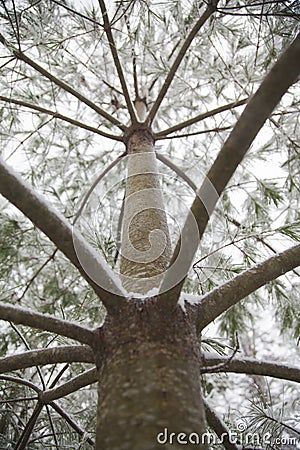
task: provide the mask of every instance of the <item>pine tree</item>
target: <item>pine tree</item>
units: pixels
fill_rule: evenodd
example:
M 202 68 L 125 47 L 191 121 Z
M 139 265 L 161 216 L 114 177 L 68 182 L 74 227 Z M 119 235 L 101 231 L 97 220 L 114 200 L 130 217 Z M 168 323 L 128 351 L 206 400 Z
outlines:
M 1 1 L 1 145 L 0 176 L 1 209 L 0 224 L 0 313 L 2 334 L 0 367 L 1 393 L 0 442 L 3 448 L 25 449 L 56 448 L 137 449 L 178 448 L 257 448 L 256 442 L 247 442 L 247 432 L 257 434 L 262 448 L 290 448 L 298 437 L 296 405 L 292 404 L 300 371 L 294 364 L 255 357 L 266 341 L 260 339 L 262 316 L 273 313 L 282 343 L 288 336 L 291 354 L 296 355 L 299 332 L 299 267 L 300 262 L 298 109 L 297 82 L 300 72 L 299 6 L 294 1 L 178 1 L 122 0 L 117 2 L 27 1 Z M 224 375 L 232 372 L 250 375 L 258 391 L 251 396 L 249 413 L 235 429 L 233 411 L 223 418 L 214 406 L 228 387 Z M 286 408 L 275 384 L 275 396 L 264 376 L 285 381 L 290 405 Z M 205 334 L 217 323 L 220 339 Z

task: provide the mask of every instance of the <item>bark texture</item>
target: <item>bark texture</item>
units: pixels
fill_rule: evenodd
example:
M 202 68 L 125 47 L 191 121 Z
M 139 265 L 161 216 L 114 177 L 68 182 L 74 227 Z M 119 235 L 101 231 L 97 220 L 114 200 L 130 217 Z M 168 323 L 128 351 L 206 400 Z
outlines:
M 159 286 L 161 278 L 169 263 L 171 251 L 169 233 L 157 166 L 152 135 L 146 128 L 132 134 L 128 141 L 127 147 L 128 155 L 128 171 L 126 183 L 126 192 L 122 236 L 121 259 L 120 269 L 123 286 L 130 292 L 145 294 L 152 289 Z
M 200 436 L 206 429 L 205 415 L 201 392 L 200 377 L 200 345 L 193 319 L 184 314 L 180 307 L 171 315 L 163 317 L 157 306 L 157 299 L 153 297 L 144 301 L 132 300 L 122 307 L 123 322 L 110 317 L 99 331 L 98 339 L 105 352 L 98 362 L 99 370 L 98 421 L 96 444 L 96 450 L 143 450 L 156 449 L 160 447 L 157 437 L 160 433 L 168 434 L 168 439 L 163 448 L 172 449 L 183 448 L 176 440 L 179 433 L 195 433 Z M 198 445 L 198 449 L 207 450 L 207 445 Z M 185 448 L 193 448 L 196 446 L 188 443 Z

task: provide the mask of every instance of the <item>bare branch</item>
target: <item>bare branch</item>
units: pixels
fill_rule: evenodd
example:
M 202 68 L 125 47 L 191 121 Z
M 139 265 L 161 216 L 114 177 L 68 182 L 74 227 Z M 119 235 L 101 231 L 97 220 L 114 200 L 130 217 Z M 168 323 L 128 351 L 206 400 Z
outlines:
M 123 141 L 123 137 L 115 135 L 102 131 L 97 128 L 87 125 L 84 123 L 71 118 L 67 116 L 61 114 L 55 111 L 49 110 L 39 106 L 23 101 L 9 98 L 4 96 L 0 96 L 0 100 L 25 107 L 51 116 L 58 119 L 62 120 L 76 126 L 77 127 L 85 129 L 94 133 L 113 140 L 119 141 Z
M 96 368 L 92 368 L 66 382 L 62 385 L 56 388 L 50 389 L 43 391 L 40 395 L 40 401 L 44 404 L 48 404 L 55 400 L 66 396 L 84 387 L 94 383 L 98 381 L 98 373 Z
M 232 126 L 226 126 L 222 127 L 217 127 L 210 129 L 206 129 L 199 131 L 195 132 L 187 133 L 176 135 L 168 136 L 164 136 L 160 138 L 155 139 L 157 140 L 164 140 L 171 139 L 182 138 L 199 135 L 201 134 L 205 134 L 213 132 L 218 132 L 225 131 L 232 128 Z
M 120 283 L 117 285 L 118 280 L 115 279 L 112 271 L 104 260 L 83 238 L 77 231 L 73 229 L 66 219 L 53 209 L 49 205 L 43 198 L 33 191 L 30 185 L 19 177 L 5 162 L 0 160 L 0 193 L 12 203 L 21 211 L 58 247 L 80 272 L 101 299 L 110 313 L 114 310 L 118 313 L 118 304 L 121 297 L 125 296 L 125 292 Z M 85 263 L 89 273 L 86 272 L 78 258 L 76 251 L 74 247 L 74 241 L 84 252 Z M 92 273 L 93 279 L 90 278 Z
M 93 446 L 96 444 L 94 442 L 87 434 L 69 415 L 58 405 L 54 401 L 49 404 L 61 417 L 65 419 L 70 426 L 81 436 L 85 438 L 88 443 Z M 41 396 L 42 392 L 37 386 L 30 382 L 19 378 L 5 375 L 0 375 L 0 379 L 12 382 L 26 386 L 32 389 L 36 392 Z M 43 407 L 44 404 L 38 403 L 37 406 Z
M 43 270 L 49 263 L 50 261 L 54 260 L 55 256 L 57 252 L 57 249 L 55 249 L 52 253 L 37 270 L 27 283 L 27 284 L 21 295 L 18 298 L 18 302 L 21 302 L 27 292 L 28 291 L 35 280 Z
M 88 106 L 100 115 L 119 128 L 124 131 L 127 128 L 120 121 L 108 113 L 100 107 L 91 101 L 86 97 L 74 89 L 66 83 L 58 78 L 38 64 L 30 58 L 7 42 L 2 34 L 0 34 L 0 42 L 7 47 L 13 54 L 16 58 L 23 61 L 34 69 L 42 75 L 61 88 L 65 91 L 68 92 L 82 102 Z
M 201 330 L 214 320 L 221 314 L 247 296 L 264 285 L 300 265 L 300 244 L 286 250 L 243 272 L 231 280 L 216 288 L 202 297 L 198 305 L 199 311 L 199 327 Z
M 168 271 L 163 281 L 160 292 L 161 304 L 165 304 L 165 308 L 171 309 L 175 307 L 188 272 L 210 217 L 220 196 L 261 128 L 283 95 L 296 80 L 300 72 L 300 34 L 297 37 L 277 61 L 255 94 L 248 103 L 236 125 L 223 146 L 195 198 L 187 218 L 170 263 L 170 267 L 180 267 L 180 273 L 186 273 L 178 281 L 177 269 Z M 196 236 L 194 223 L 196 219 L 199 236 Z M 181 241 L 185 243 L 184 251 L 181 250 Z M 181 261 L 178 257 L 181 251 Z
M 222 441 L 222 443 L 226 450 L 239 450 L 239 447 L 233 443 L 230 442 L 230 431 L 226 425 L 217 414 L 209 405 L 205 400 L 203 400 L 205 409 L 206 417 L 209 426 L 214 430 L 217 435 Z
M 22 385 L 27 387 L 33 390 L 39 394 L 41 391 L 36 385 L 31 382 L 27 380 L 22 379 L 18 377 L 15 377 L 7 375 L 0 375 L 0 380 L 7 381 Z
M 85 438 L 85 441 L 94 447 L 95 443 L 79 425 L 72 419 L 66 411 L 65 411 L 58 405 L 54 402 L 51 402 L 50 405 L 72 428 L 81 436 Z
M 13 306 L 0 302 L 0 319 L 23 325 L 48 331 L 59 335 L 68 337 L 85 344 L 92 345 L 95 339 L 93 331 L 74 323 L 59 319 L 47 314 L 43 314 L 15 306 Z
M 155 134 L 155 139 L 160 139 L 170 134 L 181 130 L 207 118 L 212 117 L 217 114 L 243 105 L 248 102 L 249 98 L 244 98 L 244 99 L 224 105 L 214 109 L 198 115 L 186 121 L 180 123 L 174 126 L 164 130 Z
M 227 357 L 213 355 L 210 353 L 204 353 L 203 367 L 201 372 L 206 373 L 205 367 L 210 368 L 213 366 L 216 367 L 222 364 L 224 364 L 222 372 L 227 372 L 242 373 L 252 375 L 256 375 L 267 376 L 300 383 L 300 367 L 291 366 L 286 364 L 279 363 L 275 361 L 260 361 L 253 358 L 244 357 L 242 358 L 236 357 L 229 361 Z M 216 369 L 216 373 L 221 370 Z
M 74 217 L 73 224 L 75 224 L 80 216 L 90 196 L 96 187 L 100 182 L 120 161 L 126 154 L 125 152 L 119 156 L 113 161 L 103 170 L 92 184 L 85 196 L 79 208 Z
M 98 22 L 92 18 L 88 17 L 88 16 L 81 13 L 75 10 L 64 3 L 56 0 L 50 0 L 54 3 L 55 3 L 68 11 L 92 23 L 94 23 L 92 24 L 98 26 L 101 28 L 103 27 L 103 23 L 102 25 L 100 22 Z
M 197 187 L 193 181 L 175 164 L 170 160 L 166 157 L 158 153 L 156 153 L 156 155 L 157 159 L 167 166 L 172 170 L 189 185 L 194 192 L 197 193 Z
M 99 3 L 102 14 L 104 25 L 104 29 L 108 39 L 109 45 L 113 59 L 118 75 L 121 84 L 125 99 L 129 114 L 132 122 L 136 124 L 137 120 L 134 108 L 130 98 L 130 96 L 127 85 L 119 58 L 117 50 L 114 39 L 112 34 L 111 27 L 108 16 L 104 0 L 99 0 Z
M 88 363 L 94 363 L 94 358 L 92 350 L 89 346 L 77 346 L 65 346 L 34 350 L 18 354 L 0 358 L 0 373 L 4 373 L 27 368 L 38 365 L 43 365 L 61 363 L 83 362 Z
M 176 72 L 193 40 L 199 31 L 209 18 L 215 12 L 218 1 L 212 0 L 202 15 L 196 23 L 190 32 L 182 46 L 174 62 L 169 71 L 165 81 L 151 109 L 147 118 L 147 123 L 150 125 L 153 121 L 160 106 L 175 76 Z
M 42 404 L 38 401 L 30 417 L 17 442 L 15 446 L 15 450 L 25 450 L 27 446 L 28 441 L 33 430 L 37 420 L 43 409 L 44 405 Z

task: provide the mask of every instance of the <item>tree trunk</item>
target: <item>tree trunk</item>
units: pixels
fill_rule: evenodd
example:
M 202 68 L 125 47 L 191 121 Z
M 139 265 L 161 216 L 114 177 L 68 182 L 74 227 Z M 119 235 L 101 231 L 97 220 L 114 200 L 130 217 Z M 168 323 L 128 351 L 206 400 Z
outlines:
M 206 429 L 205 415 L 201 392 L 200 373 L 200 345 L 195 326 L 196 320 L 191 315 L 185 315 L 179 306 L 172 310 L 171 314 L 167 315 L 162 306 L 157 304 L 157 297 L 149 295 L 143 299 L 133 299 L 121 302 L 118 317 L 107 316 L 105 323 L 99 331 L 99 347 L 101 354 L 95 349 L 97 365 L 99 372 L 96 450 L 155 450 L 161 446 L 170 449 L 181 448 L 183 444 L 187 449 L 196 447 L 204 450 L 209 447 L 201 442 L 201 437 Z M 120 269 L 122 284 L 128 291 L 140 294 L 145 294 L 159 286 L 163 273 L 167 269 L 170 259 L 171 248 L 166 216 L 156 163 L 156 158 L 151 131 L 141 127 L 129 137 L 127 144 L 128 158 L 128 169 L 124 210 Z
M 99 382 L 96 447 L 97 450 L 156 450 L 160 447 L 168 449 L 180 449 L 183 444 L 187 450 L 196 447 L 203 450 L 209 447 L 201 444 L 201 435 L 205 432 L 206 426 L 200 380 L 200 346 L 193 318 L 184 314 L 180 306 L 169 316 L 164 317 L 157 305 L 157 299 L 153 297 L 146 300 L 131 300 L 123 305 L 120 312 L 121 320 L 108 317 L 106 322 L 99 332 L 99 348 L 104 349 L 104 353 L 97 363 L 99 370 Z
M 152 135 L 150 131 L 141 129 L 132 134 L 128 141 L 127 147 L 128 157 L 128 171 L 126 183 L 126 193 L 123 223 L 120 272 L 123 286 L 130 292 L 145 294 L 160 284 L 162 275 L 166 269 L 170 260 L 171 251 L 169 234 L 166 215 L 161 191 Z

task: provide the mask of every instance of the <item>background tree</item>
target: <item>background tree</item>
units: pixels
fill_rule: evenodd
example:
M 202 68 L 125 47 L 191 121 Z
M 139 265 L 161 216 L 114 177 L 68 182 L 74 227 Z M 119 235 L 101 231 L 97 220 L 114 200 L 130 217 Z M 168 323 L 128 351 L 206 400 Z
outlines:
M 247 438 L 240 432 L 255 431 L 263 437 L 270 432 L 271 440 L 260 445 L 265 448 L 295 448 L 298 435 L 295 383 L 300 381 L 300 371 L 293 364 L 299 332 L 299 284 L 297 268 L 300 258 L 299 233 L 299 161 L 298 126 L 299 100 L 295 86 L 300 70 L 300 41 L 296 34 L 300 8 L 294 1 L 166 1 L 73 2 L 53 1 L 1 1 L 1 116 L 2 154 L 0 169 L 1 211 L 0 234 L 1 303 L 2 333 L 0 366 L 2 395 L 0 427 L 1 445 L 11 449 L 38 448 L 156 449 L 158 432 L 175 433 L 165 448 L 191 448 L 208 427 L 217 435 L 226 434 L 222 447 L 236 450 Z M 251 395 L 248 414 L 237 399 L 249 390 L 249 381 L 241 380 L 230 400 L 235 407 L 226 413 L 220 405 L 228 396 L 226 372 L 250 374 Z M 263 335 L 266 313 L 276 317 L 276 327 L 286 334 L 271 333 L 269 345 Z M 283 342 L 287 364 L 272 360 L 272 350 Z M 284 396 L 279 396 L 280 385 L 265 380 L 262 376 L 285 380 Z M 230 442 L 228 426 L 238 433 L 238 443 Z M 198 448 L 219 447 L 207 439 Z M 247 421 L 234 424 L 243 413 Z M 190 437 L 192 441 L 185 445 L 178 442 Z

